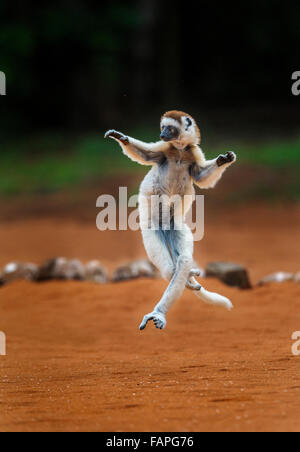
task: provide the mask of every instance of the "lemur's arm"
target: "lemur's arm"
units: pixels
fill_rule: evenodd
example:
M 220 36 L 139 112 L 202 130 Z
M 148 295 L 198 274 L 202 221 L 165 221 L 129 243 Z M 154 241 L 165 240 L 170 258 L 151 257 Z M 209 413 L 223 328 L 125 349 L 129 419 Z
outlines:
M 217 183 L 221 178 L 225 170 L 230 166 L 236 161 L 236 156 L 233 152 L 229 152 L 225 155 L 221 155 L 217 158 L 212 160 L 206 160 L 202 151 L 198 147 L 200 158 L 196 158 L 196 162 L 191 166 L 190 171 L 191 176 L 195 184 L 202 189 L 214 188 Z
M 168 143 L 162 141 L 155 143 L 146 143 L 127 136 L 121 133 L 114 130 L 110 130 L 105 134 L 105 138 L 111 138 L 117 141 L 120 145 L 122 149 L 124 154 L 134 161 L 141 164 L 150 166 L 161 161 L 164 157 L 164 153 L 169 147 Z

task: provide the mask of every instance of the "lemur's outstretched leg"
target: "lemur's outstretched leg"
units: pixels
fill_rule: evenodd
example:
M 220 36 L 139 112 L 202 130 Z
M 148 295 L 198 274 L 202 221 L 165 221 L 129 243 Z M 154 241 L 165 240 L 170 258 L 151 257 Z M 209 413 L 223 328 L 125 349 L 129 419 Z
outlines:
M 153 264 L 158 267 L 164 277 L 167 279 L 171 278 L 169 285 L 163 296 L 152 312 L 146 315 L 141 323 L 140 328 L 142 331 L 146 326 L 149 320 L 153 320 L 156 327 L 162 330 L 166 325 L 166 315 L 172 306 L 182 294 L 186 286 L 193 264 L 193 237 L 191 232 L 186 224 L 182 230 L 175 230 L 171 232 L 174 234 L 174 252 L 176 255 L 176 264 L 174 272 L 174 264 L 170 253 L 168 249 L 162 241 L 160 235 L 163 231 L 142 230 L 143 234 L 144 244 L 149 257 Z
M 181 296 L 186 287 L 192 289 L 197 297 L 208 304 L 224 307 L 230 311 L 233 306 L 229 299 L 219 294 L 210 292 L 203 288 L 192 275 L 199 276 L 200 271 L 192 268 L 193 264 L 193 237 L 191 231 L 185 224 L 183 230 L 177 231 L 172 231 L 173 239 L 173 254 L 162 240 L 164 231 L 155 231 L 147 229 L 142 231 L 145 248 L 150 259 L 155 266 L 160 270 L 161 274 L 165 279 L 170 281 L 169 285 L 162 298 L 151 313 L 145 315 L 140 326 L 141 331 L 145 328 L 148 322 L 152 320 L 158 329 L 163 329 L 166 325 L 166 315 L 172 306 Z

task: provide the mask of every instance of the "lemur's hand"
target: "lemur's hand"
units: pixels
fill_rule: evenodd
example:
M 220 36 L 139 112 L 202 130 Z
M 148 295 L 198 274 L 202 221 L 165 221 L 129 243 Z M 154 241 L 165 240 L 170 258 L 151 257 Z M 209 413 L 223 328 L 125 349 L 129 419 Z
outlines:
M 235 153 L 231 152 L 229 152 L 225 155 L 220 155 L 217 160 L 217 165 L 220 167 L 226 164 L 230 164 L 236 161 L 236 157 Z
M 108 131 L 107 131 L 104 137 L 107 138 L 111 138 L 120 141 L 125 144 L 128 144 L 129 142 L 129 138 L 122 133 L 114 130 L 110 130 Z
M 141 329 L 139 330 L 143 330 L 146 328 L 148 321 L 154 320 L 153 321 L 157 329 L 164 329 L 166 325 L 167 322 L 166 321 L 165 315 L 162 313 L 157 311 L 153 311 L 152 313 L 145 315 L 141 324 L 139 328 Z

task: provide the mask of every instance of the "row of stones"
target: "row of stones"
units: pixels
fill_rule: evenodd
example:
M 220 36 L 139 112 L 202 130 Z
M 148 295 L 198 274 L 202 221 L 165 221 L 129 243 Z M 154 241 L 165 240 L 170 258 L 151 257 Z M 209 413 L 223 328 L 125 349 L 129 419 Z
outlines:
M 139 278 L 157 278 L 159 275 L 154 266 L 147 260 L 139 260 L 131 262 L 126 265 L 117 267 L 109 279 L 107 270 L 99 261 L 94 260 L 84 264 L 79 259 L 69 259 L 62 257 L 47 260 L 40 266 L 30 263 L 10 263 L 4 267 L 0 274 L 0 285 L 4 285 L 13 281 L 23 279 L 31 281 L 40 282 L 54 280 L 72 280 L 89 281 L 101 284 L 123 281 Z M 252 287 L 247 269 L 241 265 L 232 263 L 220 262 L 214 262 L 208 264 L 205 270 L 201 270 L 201 277 L 214 277 L 220 280 L 229 286 L 238 287 L 242 289 L 251 289 Z M 275 282 L 279 283 L 289 281 L 300 282 L 300 272 L 295 274 L 283 272 L 278 272 L 267 276 L 259 281 L 258 285 L 263 285 L 269 283 Z

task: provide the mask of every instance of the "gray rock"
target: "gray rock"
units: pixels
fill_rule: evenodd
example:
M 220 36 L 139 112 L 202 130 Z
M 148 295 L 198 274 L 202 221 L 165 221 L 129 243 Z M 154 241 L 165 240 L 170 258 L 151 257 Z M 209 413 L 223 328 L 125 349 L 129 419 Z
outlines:
M 294 279 L 294 275 L 292 273 L 282 272 L 278 272 L 271 274 L 261 279 L 258 284 L 260 286 L 262 286 L 266 284 L 276 282 L 276 283 L 280 283 L 288 281 L 292 281 Z
M 205 277 L 213 277 L 217 278 L 229 286 L 238 287 L 242 289 L 249 289 L 252 287 L 250 281 L 248 273 L 246 269 L 241 265 L 232 263 L 220 262 L 212 262 L 207 265 L 205 273 Z
M 88 262 L 85 266 L 85 280 L 95 282 L 100 284 L 104 284 L 108 282 L 108 279 L 107 272 L 104 266 L 98 261 L 96 260 L 92 260 L 94 261 Z
M 300 272 L 297 272 L 294 276 L 294 280 L 296 283 L 300 283 Z
M 68 260 L 65 269 L 64 275 L 66 280 L 84 280 L 85 278 L 85 268 L 81 261 L 77 259 L 71 259 L 73 260 Z
M 146 260 L 138 260 L 140 261 L 135 261 L 128 264 L 124 266 L 117 268 L 114 273 L 112 278 L 113 282 L 118 282 L 123 281 L 140 278 L 156 278 L 158 275 L 156 269 L 150 261 Z
M 41 282 L 51 280 L 83 280 L 85 276 L 85 269 L 82 263 L 78 259 L 69 260 L 60 256 L 59 258 L 56 258 L 48 260 L 40 267 L 38 273 L 36 277 L 36 281 Z
M 63 279 L 62 276 L 63 276 L 65 267 L 66 267 L 67 259 L 60 257 L 56 258 L 50 259 L 44 262 L 39 269 L 36 279 L 36 281 L 41 282 L 50 280 L 55 279 Z
M 31 281 L 35 279 L 38 272 L 38 268 L 35 264 L 29 263 L 19 263 L 13 262 L 6 265 L 2 271 L 0 279 L 2 283 L 2 285 L 13 281 L 22 279 L 26 280 Z

